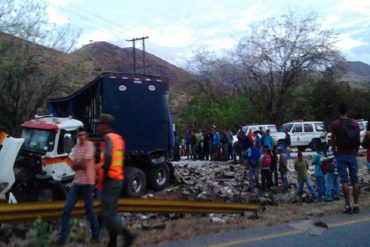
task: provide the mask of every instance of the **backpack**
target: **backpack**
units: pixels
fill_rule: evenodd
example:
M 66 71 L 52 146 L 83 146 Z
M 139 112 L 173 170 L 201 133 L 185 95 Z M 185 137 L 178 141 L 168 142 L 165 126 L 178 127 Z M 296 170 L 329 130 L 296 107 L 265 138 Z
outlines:
M 351 149 L 358 148 L 360 144 L 360 133 L 359 128 L 358 128 L 353 124 L 353 120 L 349 118 L 341 120 L 341 123 L 338 135 L 337 136 L 337 141 L 338 147 L 347 149 Z
M 264 154 L 263 158 L 262 159 L 262 166 L 265 168 L 269 168 L 271 164 L 271 158 L 269 154 Z

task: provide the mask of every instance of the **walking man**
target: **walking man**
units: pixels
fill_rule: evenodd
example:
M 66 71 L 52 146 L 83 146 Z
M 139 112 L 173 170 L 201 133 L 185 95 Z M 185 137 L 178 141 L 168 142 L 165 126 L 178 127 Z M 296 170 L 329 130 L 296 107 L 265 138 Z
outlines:
M 345 208 L 343 212 L 347 214 L 356 213 L 360 213 L 359 202 L 359 197 L 360 191 L 357 173 L 358 173 L 358 166 L 356 157 L 357 155 L 360 143 L 360 131 L 358 123 L 348 117 L 348 109 L 347 104 L 341 103 L 339 107 L 340 118 L 332 122 L 330 130 L 332 134 L 331 143 L 334 148 L 338 171 L 342 185 L 342 188 L 345 200 Z M 353 196 L 354 202 L 353 207 L 351 207 L 348 172 L 353 189 Z
M 89 220 L 91 225 L 92 239 L 95 242 L 99 242 L 99 227 L 93 204 L 93 194 L 95 182 L 95 148 L 93 143 L 88 138 L 87 132 L 79 129 L 78 134 L 79 143 L 72 154 L 73 167 L 72 168 L 75 172 L 75 174 L 71 189 L 68 194 L 63 213 L 60 228 L 59 236 L 57 242 L 58 245 L 65 245 L 69 232 L 69 219 L 76 203 L 79 199 L 83 199 L 85 204 L 86 215 Z
M 109 247 L 117 245 L 117 234 L 123 234 L 125 238 L 125 242 L 123 246 L 130 246 L 134 238 L 134 234 L 130 233 L 128 229 L 124 227 L 121 221 L 117 220 L 117 215 L 118 209 L 117 202 L 120 196 L 123 187 L 124 171 L 124 163 L 123 165 L 124 158 L 125 144 L 122 137 L 112 131 L 114 120 L 113 116 L 106 114 L 102 114 L 99 120 L 98 131 L 99 135 L 103 136 L 104 141 L 101 145 L 101 154 L 99 166 L 100 173 L 103 176 L 98 178 L 103 180 L 103 185 L 101 202 L 102 212 L 102 216 L 104 224 L 107 228 L 109 233 L 109 241 L 108 245 Z

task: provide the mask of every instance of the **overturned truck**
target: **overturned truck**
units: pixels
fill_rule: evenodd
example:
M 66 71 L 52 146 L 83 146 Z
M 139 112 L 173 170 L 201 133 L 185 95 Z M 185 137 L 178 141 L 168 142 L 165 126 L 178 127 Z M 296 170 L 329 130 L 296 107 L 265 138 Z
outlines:
M 39 116 L 23 124 L 23 132 L 22 136 L 25 140 L 14 165 L 15 182 L 9 191 L 22 200 L 40 200 L 45 198 L 62 199 L 65 195 L 67 184 L 71 182 L 74 174 L 69 156 L 78 141 L 76 136 L 78 128 L 84 126 L 91 134 L 98 147 L 101 138 L 96 135 L 97 125 L 94 120 L 104 113 L 113 115 L 116 119 L 113 129 L 123 137 L 126 143 L 125 162 L 125 184 L 123 193 L 128 196 L 139 196 L 143 194 L 147 187 L 156 191 L 166 188 L 169 184 L 173 177 L 173 167 L 169 161 L 172 155 L 174 143 L 173 126 L 168 104 L 169 84 L 167 78 L 146 75 L 115 73 L 104 73 L 73 94 L 63 98 L 48 100 L 48 116 Z M 97 158 L 100 154 L 98 149 Z

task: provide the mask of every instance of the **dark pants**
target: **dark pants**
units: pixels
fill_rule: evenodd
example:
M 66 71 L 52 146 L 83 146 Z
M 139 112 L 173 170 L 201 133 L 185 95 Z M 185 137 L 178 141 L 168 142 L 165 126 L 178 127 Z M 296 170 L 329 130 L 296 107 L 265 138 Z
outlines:
M 93 204 L 93 193 L 94 185 L 85 185 L 73 184 L 69 193 L 68 194 L 63 213 L 62 218 L 60 232 L 60 239 L 66 240 L 68 236 L 69 232 L 69 221 L 71 213 L 73 210 L 75 205 L 79 199 L 84 200 L 86 212 L 86 215 L 91 225 L 91 230 L 93 238 L 99 238 L 99 227 Z
M 271 182 L 270 177 L 271 179 L 270 170 L 268 169 L 263 169 L 261 170 L 262 184 L 262 188 L 260 189 L 264 190 L 266 189 L 266 185 L 268 190 L 270 190 L 271 185 Z
M 123 186 L 123 180 L 115 180 L 107 178 L 104 181 L 102 195 L 101 199 L 102 215 L 104 225 L 107 227 L 109 233 L 110 239 L 110 246 L 116 246 L 116 239 L 118 234 L 123 234 L 127 240 L 127 238 L 132 238 L 133 236 L 126 227 L 125 228 L 120 220 L 117 220 L 118 207 L 117 202 L 121 194 Z
M 231 160 L 233 159 L 233 144 L 232 143 L 228 143 L 228 159 Z
M 278 185 L 278 176 L 277 165 L 272 165 L 271 168 L 271 185 L 279 186 Z

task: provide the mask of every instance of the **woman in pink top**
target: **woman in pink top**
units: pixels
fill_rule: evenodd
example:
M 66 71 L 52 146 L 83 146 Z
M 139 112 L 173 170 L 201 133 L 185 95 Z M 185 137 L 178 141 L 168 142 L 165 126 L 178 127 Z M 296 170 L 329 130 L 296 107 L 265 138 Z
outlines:
M 78 131 L 79 144 L 75 148 L 73 155 L 72 153 L 73 166 L 72 168 L 75 172 L 75 176 L 65 204 L 57 244 L 62 245 L 66 243 L 69 231 L 69 221 L 71 213 L 77 201 L 81 199 L 84 200 L 86 211 L 86 215 L 91 224 L 92 240 L 98 243 L 99 239 L 99 227 L 93 204 L 93 194 L 95 183 L 95 148 L 93 143 L 88 138 L 87 132 L 83 130 Z

